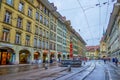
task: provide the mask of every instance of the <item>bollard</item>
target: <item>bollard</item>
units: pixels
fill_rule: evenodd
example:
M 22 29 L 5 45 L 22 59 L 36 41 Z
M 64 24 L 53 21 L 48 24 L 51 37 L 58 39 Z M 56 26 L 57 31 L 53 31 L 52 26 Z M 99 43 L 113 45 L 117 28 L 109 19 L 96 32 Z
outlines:
M 48 69 L 47 64 L 45 64 L 45 69 Z
M 71 69 L 71 65 L 68 65 L 68 70 L 70 73 Z

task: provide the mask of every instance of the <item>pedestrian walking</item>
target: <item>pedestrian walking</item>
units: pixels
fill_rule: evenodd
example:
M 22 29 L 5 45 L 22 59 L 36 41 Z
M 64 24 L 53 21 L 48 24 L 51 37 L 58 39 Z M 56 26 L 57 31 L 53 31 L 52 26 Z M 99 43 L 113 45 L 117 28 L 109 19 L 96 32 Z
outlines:
M 106 59 L 107 58 L 103 57 L 104 64 L 106 64 Z
M 115 62 L 116 68 L 118 65 L 118 59 L 119 58 L 115 57 Z
M 115 58 L 112 58 L 112 62 L 114 63 L 115 62 Z

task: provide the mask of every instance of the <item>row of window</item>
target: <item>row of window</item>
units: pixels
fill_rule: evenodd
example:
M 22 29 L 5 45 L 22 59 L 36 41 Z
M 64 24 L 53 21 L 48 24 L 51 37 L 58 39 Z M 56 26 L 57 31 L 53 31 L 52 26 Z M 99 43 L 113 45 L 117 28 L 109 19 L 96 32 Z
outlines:
M 40 16 L 38 12 L 36 12 L 36 20 L 39 21 L 44 24 L 45 26 L 49 26 L 49 20 L 45 16 L 44 19 L 43 18 L 42 14 Z M 4 21 L 10 24 L 11 23 L 11 13 L 10 12 L 6 12 L 6 16 L 5 19 L 6 21 Z M 22 2 L 19 3 L 19 7 L 18 8 L 19 11 L 23 13 L 24 12 L 24 3 Z M 30 7 L 28 8 L 28 16 L 32 18 L 32 15 L 33 13 L 32 13 L 33 11 L 32 11 L 32 8 L 30 8 Z M 9 5 L 12 5 L 12 3 L 13 1 L 12 0 L 7 0 L 7 2 Z M 22 21 L 22 18 L 19 18 L 19 21 Z M 17 25 L 23 26 L 21 25 L 22 23 Z M 44 21 L 43 21 L 44 20 Z
M 43 36 L 44 37 L 49 38 L 49 32 L 45 30 L 42 30 L 44 29 L 37 27 L 39 26 L 36 26 L 35 33 L 37 35 Z
M 42 14 L 39 14 L 39 12 L 36 12 L 36 21 L 38 21 L 48 27 L 49 27 L 49 19 L 45 17 L 44 18 Z
M 47 48 L 48 50 L 48 46 L 49 46 L 47 41 L 43 41 L 39 39 L 38 41 L 37 38 L 34 38 L 34 47 L 43 48 Z M 2 33 L 3 31 L 2 35 L 2 41 L 9 42 L 10 40 L 10 30 L 6 28 L 3 28 L 3 29 Z M 22 34 L 18 32 L 16 32 L 15 39 L 15 44 L 21 44 L 22 38 Z M 30 46 L 30 35 L 26 35 L 25 41 L 25 45 L 28 46 Z
M 8 11 L 6 11 L 4 19 L 5 24 L 6 23 L 11 24 L 12 18 L 11 20 L 12 14 L 12 13 Z M 22 30 L 23 26 L 23 19 L 22 18 L 18 16 L 17 21 L 17 28 L 21 28 Z M 31 22 L 27 21 L 26 27 L 26 31 L 31 32 Z
M 43 41 L 40 39 L 34 38 L 34 47 L 43 48 L 49 49 L 48 48 L 49 44 L 48 46 L 48 41 Z
M 38 34 L 42 36 L 43 34 L 43 36 L 48 38 L 49 35 L 47 34 L 49 34 L 48 31 L 43 30 L 40 28 L 39 28 L 36 26 L 35 34 Z M 11 13 L 7 11 L 6 12 L 4 20 L 5 23 L 11 23 Z M 23 19 L 22 18 L 18 16 L 17 23 L 17 28 L 21 28 L 22 30 L 23 26 Z M 27 21 L 26 30 L 26 31 L 31 32 L 31 22 Z
M 10 29 L 3 28 L 2 35 L 2 41 L 9 42 L 10 40 Z M 21 40 L 22 36 L 21 33 L 17 32 L 16 31 L 15 42 L 17 44 L 21 44 Z M 25 41 L 25 45 L 28 46 L 30 46 L 30 36 L 28 35 L 26 35 Z
M 19 2 L 18 10 L 23 13 L 24 11 L 24 3 L 23 2 Z M 13 6 L 14 2 L 14 0 L 6 0 L 6 3 L 11 6 Z M 32 11 L 33 13 L 32 8 L 29 7 L 28 10 L 28 16 L 31 17 L 32 17 Z M 33 2 L 31 0 L 28 1 Z

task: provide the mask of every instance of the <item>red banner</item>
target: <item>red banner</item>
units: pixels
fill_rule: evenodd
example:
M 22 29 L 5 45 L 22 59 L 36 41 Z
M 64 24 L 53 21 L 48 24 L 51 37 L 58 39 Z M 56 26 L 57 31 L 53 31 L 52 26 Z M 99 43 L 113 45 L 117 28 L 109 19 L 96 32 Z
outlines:
M 70 44 L 70 58 L 73 58 L 73 45 L 71 41 Z

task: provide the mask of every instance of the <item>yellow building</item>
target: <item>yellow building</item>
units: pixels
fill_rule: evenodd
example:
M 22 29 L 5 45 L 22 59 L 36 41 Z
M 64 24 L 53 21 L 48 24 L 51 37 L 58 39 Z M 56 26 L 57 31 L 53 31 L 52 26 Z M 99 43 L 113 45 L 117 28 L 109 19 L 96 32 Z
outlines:
M 68 21 L 66 21 L 66 25 L 67 29 L 66 34 L 66 46 L 67 44 L 66 48 L 67 54 L 67 59 L 70 59 L 70 38 L 71 34 L 70 36 L 71 29 L 70 25 L 71 27 L 71 23 L 68 19 Z
M 57 44 L 56 36 L 57 34 L 56 30 L 57 30 L 58 23 L 58 19 L 60 19 L 59 13 L 55 10 L 57 9 L 54 5 L 53 3 L 49 3 L 48 0 L 1 0 L 3 1 L 0 0 L 0 15 L 2 15 L 0 18 L 0 63 L 1 65 L 10 64 L 23 64 L 32 63 L 30 62 L 38 63 L 40 60 L 44 62 L 47 60 L 49 61 L 50 59 L 55 58 L 56 60 L 58 52 L 56 48 Z M 70 26 L 70 24 L 68 22 L 67 24 L 63 22 L 64 28 L 64 29 L 61 28 L 63 32 L 64 30 L 64 36 L 62 36 L 62 40 L 60 42 L 64 39 L 64 46 L 62 41 L 61 45 L 62 43 L 62 49 L 63 49 L 65 54 L 69 54 L 70 52 L 70 37 L 72 29 L 72 28 L 65 30 L 67 29 L 66 25 Z M 77 40 L 74 36 L 75 43 L 76 41 L 75 46 L 77 46 Z M 76 50 L 77 53 L 77 49 L 73 49 Z M 62 52 L 63 50 L 61 50 L 61 51 Z
M 0 64 L 21 64 L 33 62 L 34 60 L 38 60 L 42 59 L 43 61 L 43 63 L 48 56 L 48 59 L 50 55 L 48 55 L 49 51 L 49 44 L 51 45 L 50 38 L 49 40 L 49 35 L 52 29 L 48 27 L 51 27 L 49 23 L 53 23 L 56 27 L 56 19 L 54 15 L 49 11 L 54 10 L 56 11 L 54 6 L 50 4 L 47 0 L 43 1 L 35 0 L 2 0 L 1 4 L 0 15 L 4 15 L 0 17 Z M 52 50 L 54 47 L 54 52 L 55 50 L 55 40 L 54 40 L 52 44 Z M 55 34 L 54 37 L 55 38 Z M 52 19 L 54 20 L 51 20 Z
M 100 58 L 107 57 L 107 49 L 106 51 L 107 47 L 106 49 L 106 44 L 104 40 L 104 37 L 106 36 L 103 36 L 100 42 L 100 55 L 99 56 Z
M 99 57 L 99 51 L 100 53 L 99 48 L 99 46 L 87 46 L 86 49 L 86 58 L 91 59 L 98 59 Z
M 78 54 L 81 58 L 83 56 L 84 58 L 86 50 L 86 49 L 85 45 L 86 47 L 86 43 L 78 33 L 77 35 L 79 40 L 78 41 L 78 45 L 77 43 L 78 47 Z

